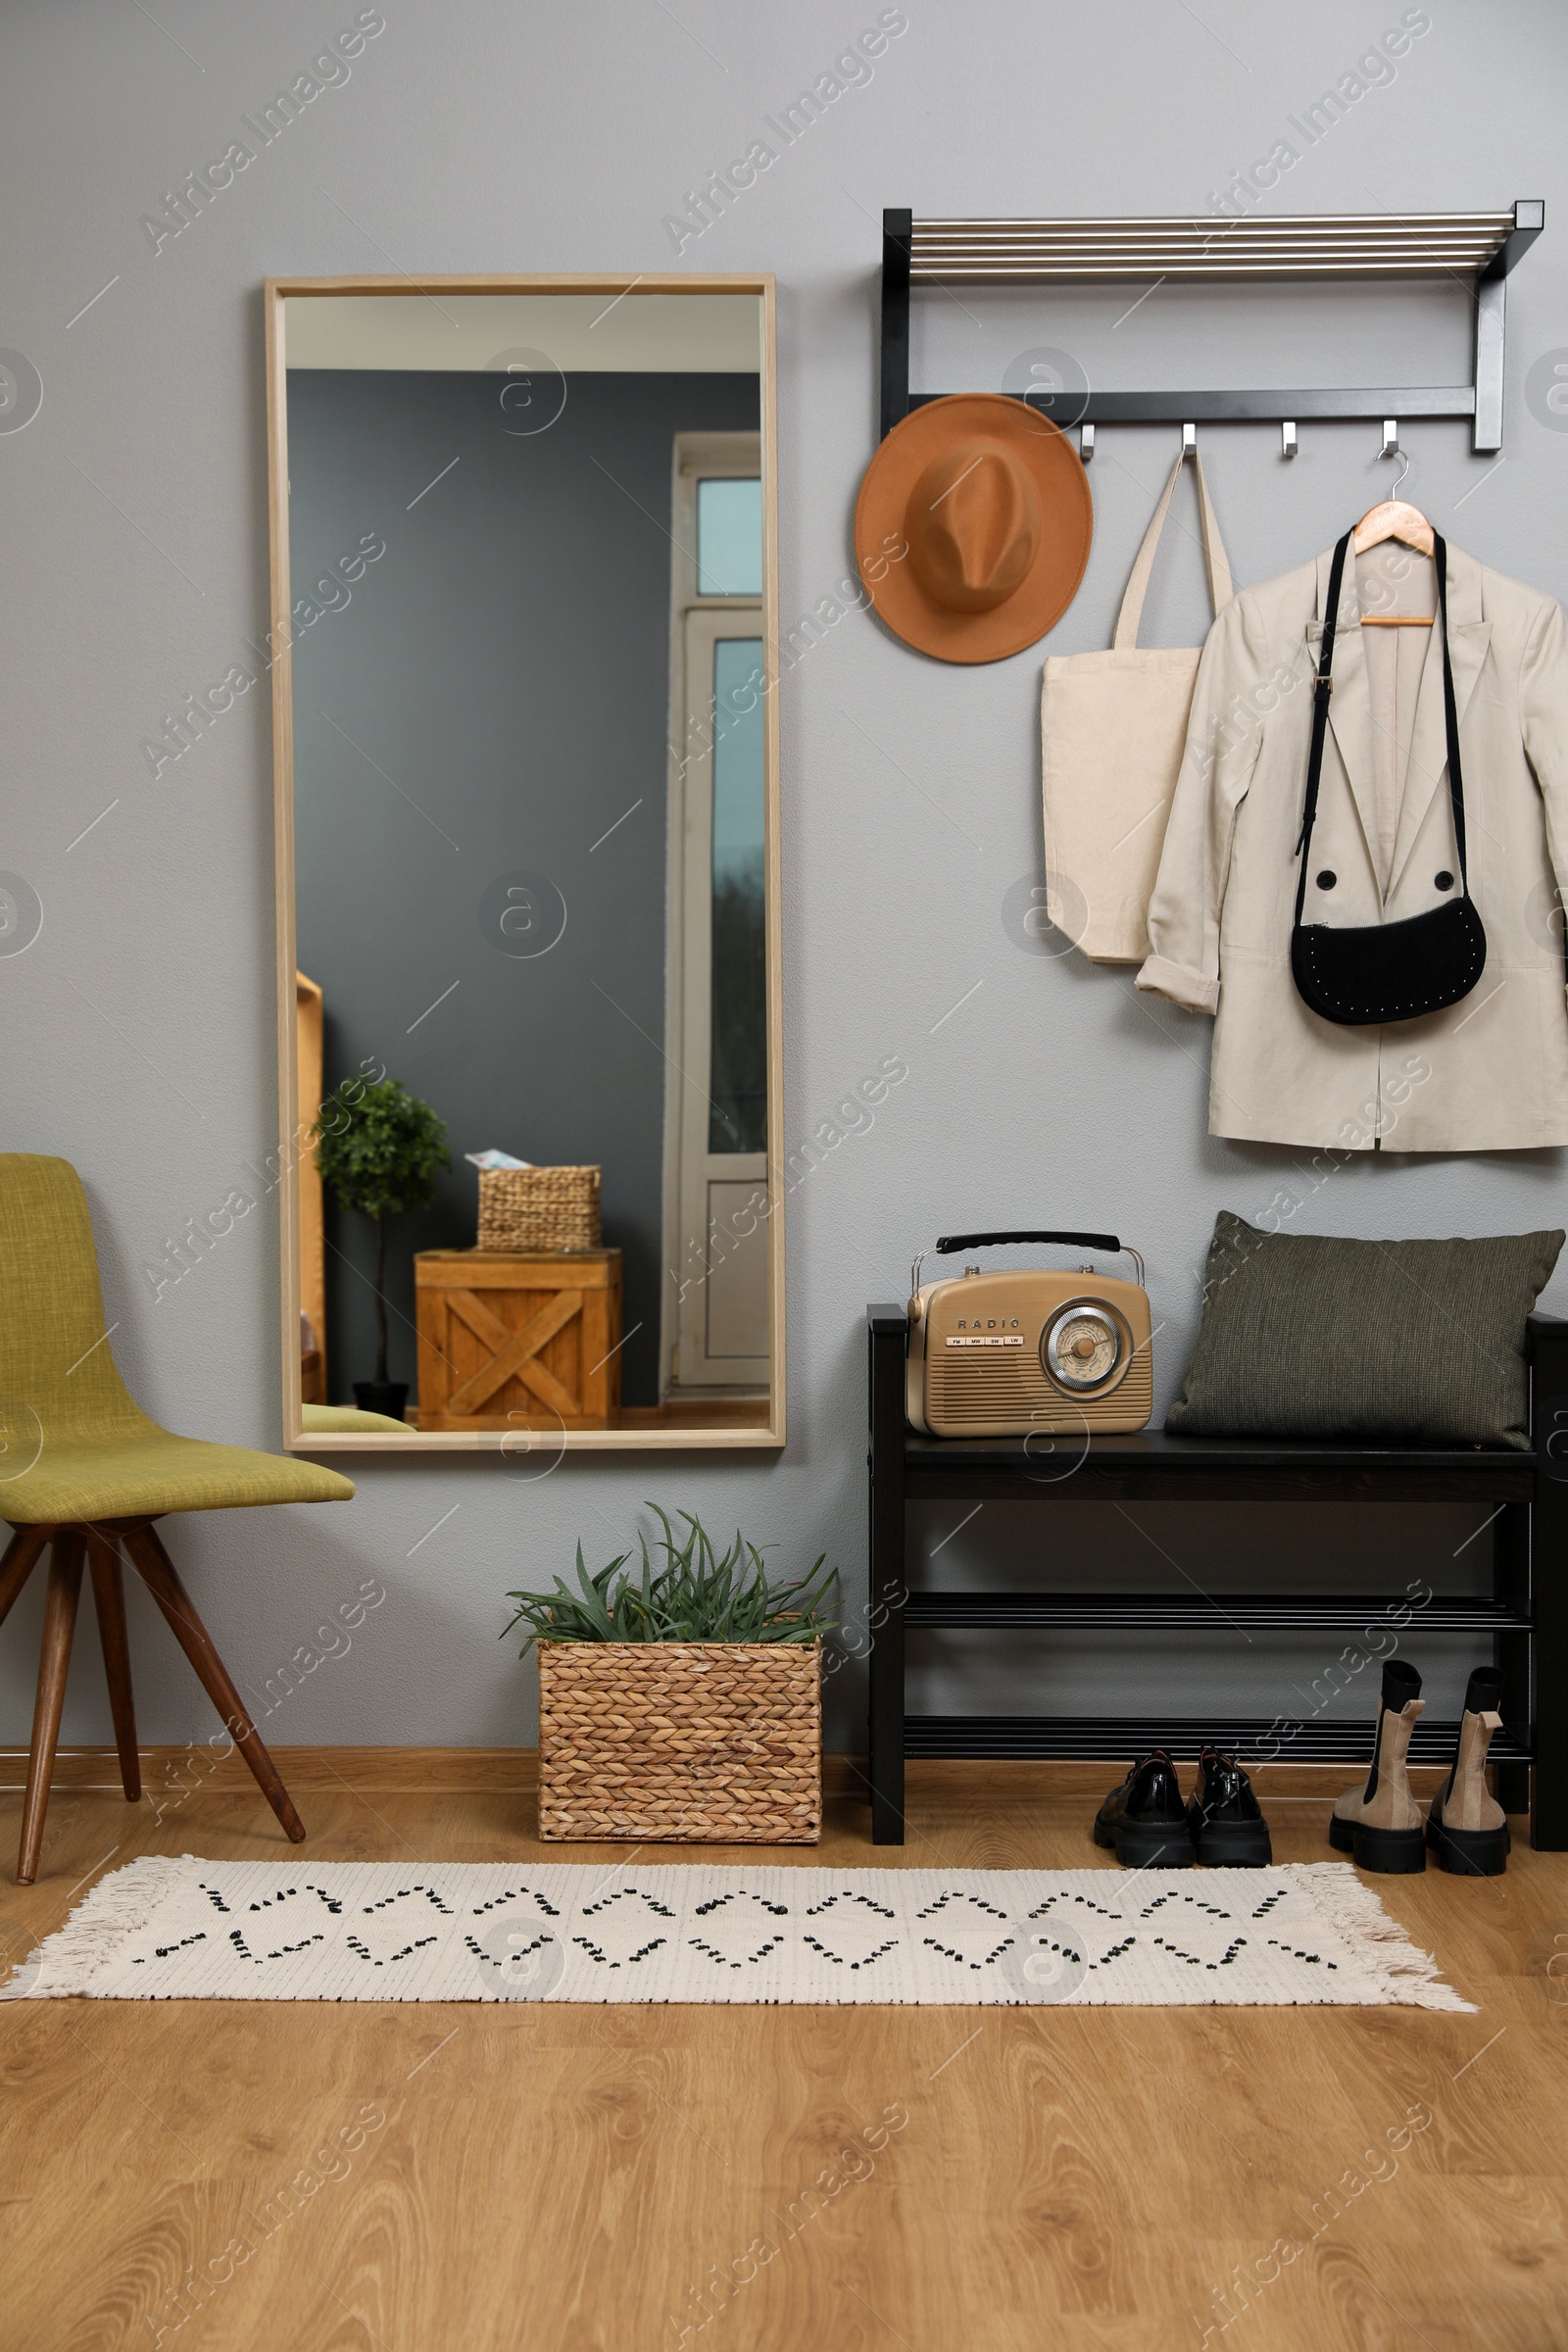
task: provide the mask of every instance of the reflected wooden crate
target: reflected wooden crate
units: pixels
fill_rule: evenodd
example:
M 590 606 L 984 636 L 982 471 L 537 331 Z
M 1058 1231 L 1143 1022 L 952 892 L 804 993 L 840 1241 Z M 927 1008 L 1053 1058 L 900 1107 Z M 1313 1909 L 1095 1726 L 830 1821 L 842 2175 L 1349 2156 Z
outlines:
M 423 1431 L 585 1429 L 610 1427 L 618 1419 L 622 1269 L 619 1250 L 526 1253 L 470 1250 L 416 1252 L 419 1424 Z

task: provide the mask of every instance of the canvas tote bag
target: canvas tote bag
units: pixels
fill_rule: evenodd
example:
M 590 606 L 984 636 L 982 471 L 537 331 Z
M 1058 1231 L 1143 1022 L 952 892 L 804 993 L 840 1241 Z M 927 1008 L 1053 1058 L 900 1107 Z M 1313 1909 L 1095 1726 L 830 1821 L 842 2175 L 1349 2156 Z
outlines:
M 1045 855 L 1050 921 L 1093 960 L 1141 964 L 1150 951 L 1146 923 L 1182 755 L 1200 648 L 1138 649 L 1137 637 L 1155 555 L 1186 456 L 1185 450 L 1174 465 L 1134 564 L 1108 651 L 1048 658 L 1043 668 L 1042 728 Z M 1216 617 L 1233 594 L 1230 572 L 1199 455 L 1193 455 L 1210 594 Z

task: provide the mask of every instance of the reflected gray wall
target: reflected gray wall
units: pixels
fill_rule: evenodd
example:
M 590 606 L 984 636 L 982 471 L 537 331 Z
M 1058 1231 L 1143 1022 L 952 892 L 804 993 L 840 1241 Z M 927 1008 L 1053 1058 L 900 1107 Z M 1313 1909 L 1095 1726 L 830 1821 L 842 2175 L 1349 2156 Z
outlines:
M 622 1400 L 656 1403 L 661 1288 L 671 461 L 675 432 L 758 427 L 757 379 L 739 374 L 573 374 L 560 395 L 536 386 L 547 430 L 516 432 L 526 413 L 500 407 L 496 374 L 299 369 L 289 373 L 291 585 L 321 613 L 297 638 L 294 691 L 298 962 L 324 991 L 326 1085 L 371 1061 L 433 1104 L 447 1123 L 454 1161 L 428 1211 L 395 1221 L 389 1246 L 390 1377 L 416 1380 L 414 1251 L 473 1245 L 477 1179 L 461 1155 L 493 1145 L 538 1163 L 602 1164 L 605 1242 L 624 1250 Z M 371 1229 L 327 1200 L 327 1359 L 334 1401 L 374 1371 Z M 546 954 L 509 954 L 495 916 L 498 888 L 518 871 L 542 875 L 565 906 L 565 928 Z

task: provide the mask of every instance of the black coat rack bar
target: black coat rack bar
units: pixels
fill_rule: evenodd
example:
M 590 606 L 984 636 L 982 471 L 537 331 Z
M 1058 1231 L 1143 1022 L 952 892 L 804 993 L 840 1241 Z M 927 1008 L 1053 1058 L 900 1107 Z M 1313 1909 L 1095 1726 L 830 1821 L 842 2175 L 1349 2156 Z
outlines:
M 1475 454 L 1495 454 L 1502 445 L 1505 280 L 1544 226 L 1544 202 L 1524 199 L 1507 211 L 1404 216 L 1349 215 L 1225 219 L 915 220 L 908 210 L 884 211 L 881 305 L 881 434 L 939 393 L 911 394 L 909 387 L 909 306 L 911 287 L 921 285 L 1053 284 L 1166 280 L 1193 282 L 1458 278 L 1474 286 L 1474 380 L 1458 386 L 1147 391 L 1030 392 L 1026 402 L 1066 426 L 1087 427 L 1086 456 L 1096 423 L 1281 422 L 1288 454 L 1299 419 L 1472 418 Z

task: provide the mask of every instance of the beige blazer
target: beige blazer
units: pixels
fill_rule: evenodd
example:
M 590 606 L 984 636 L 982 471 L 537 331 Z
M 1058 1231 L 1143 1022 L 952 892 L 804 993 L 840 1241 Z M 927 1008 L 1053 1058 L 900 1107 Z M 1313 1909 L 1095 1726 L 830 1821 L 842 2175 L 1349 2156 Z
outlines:
M 1290 953 L 1315 665 L 1331 555 L 1239 594 L 1215 622 L 1202 654 L 1185 750 L 1148 921 L 1152 950 L 1136 985 L 1215 1017 L 1208 1124 L 1214 1135 L 1305 1147 L 1445 1152 L 1521 1149 L 1568 1143 L 1568 1022 L 1560 887 L 1568 878 L 1568 629 L 1557 602 L 1448 546 L 1449 639 L 1462 759 L 1470 888 L 1488 934 L 1487 965 L 1473 993 L 1443 1012 L 1381 1027 L 1339 1028 L 1311 1012 L 1295 990 Z M 1446 765 L 1441 650 L 1436 629 L 1361 627 L 1362 610 L 1435 611 L 1433 563 L 1385 546 L 1346 568 L 1333 662 L 1334 682 L 1303 919 L 1354 926 L 1400 920 L 1446 902 L 1458 871 Z

